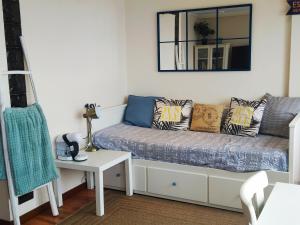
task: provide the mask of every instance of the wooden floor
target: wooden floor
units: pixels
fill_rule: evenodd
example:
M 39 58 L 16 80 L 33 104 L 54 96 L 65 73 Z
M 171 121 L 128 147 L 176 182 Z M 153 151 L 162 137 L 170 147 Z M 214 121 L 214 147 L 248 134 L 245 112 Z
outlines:
M 76 211 L 94 201 L 95 199 L 95 194 L 94 190 L 82 189 L 84 190 L 81 190 L 73 196 L 68 195 L 64 200 L 64 204 L 63 207 L 59 208 L 59 213 L 61 214 L 57 217 L 53 217 L 51 212 L 50 205 L 45 210 L 41 212 L 37 215 L 32 218 L 23 218 L 22 223 L 22 225 L 54 225 L 59 223 L 76 212 Z
M 26 218 L 26 217 L 22 219 L 22 225 L 52 225 L 57 224 L 61 222 L 70 216 L 83 207 L 87 205 L 95 200 L 95 192 L 92 190 L 82 189 L 73 196 L 68 195 L 64 200 L 64 205 L 63 207 L 59 209 L 60 213 L 61 214 L 57 217 L 53 217 L 51 213 L 50 206 L 45 208 L 43 211 L 38 212 L 38 214 L 33 217 L 31 215 L 31 218 Z M 112 194 L 112 191 L 108 190 L 106 190 L 104 195 L 108 196 Z M 213 208 L 208 209 L 212 211 L 213 214 L 213 211 L 218 210 Z M 232 212 L 232 215 L 237 214 Z

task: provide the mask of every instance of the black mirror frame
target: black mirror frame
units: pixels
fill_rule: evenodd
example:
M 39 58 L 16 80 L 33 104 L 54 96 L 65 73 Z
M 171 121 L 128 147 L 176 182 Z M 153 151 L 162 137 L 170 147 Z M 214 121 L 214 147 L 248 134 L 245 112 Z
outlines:
M 252 16 L 253 8 L 253 4 L 241 4 L 237 5 L 232 5 L 216 7 L 200 8 L 190 9 L 178 10 L 166 11 L 162 11 L 157 13 L 157 48 L 158 72 L 222 72 L 243 71 L 251 71 L 252 65 L 252 22 L 253 14 Z M 160 41 L 160 15 L 164 14 L 175 13 L 180 13 L 185 12 L 188 16 L 188 12 L 197 11 L 212 10 L 216 10 L 217 12 L 216 17 L 217 23 L 217 25 L 219 20 L 218 11 L 221 9 L 235 8 L 239 8 L 240 7 L 249 7 L 249 14 L 250 12 L 249 19 L 249 49 L 250 49 L 248 57 L 249 57 L 249 69 L 225 69 L 203 70 L 191 70 L 187 69 L 183 70 L 164 70 L 160 68 L 160 46 L 161 42 Z M 186 19 L 186 28 L 188 25 L 188 19 Z M 188 55 L 188 47 L 186 47 L 187 49 L 186 55 Z M 188 31 L 186 31 L 187 35 L 187 39 L 188 37 Z M 217 35 L 216 40 L 217 40 L 219 39 Z M 218 46 L 218 40 L 216 45 Z M 188 40 L 185 41 L 188 42 Z

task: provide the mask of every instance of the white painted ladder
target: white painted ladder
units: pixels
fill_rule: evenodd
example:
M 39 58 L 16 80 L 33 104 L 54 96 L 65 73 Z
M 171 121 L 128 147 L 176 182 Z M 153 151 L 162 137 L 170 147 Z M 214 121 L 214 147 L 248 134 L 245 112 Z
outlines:
M 3 113 L 6 107 L 3 100 L 1 95 L 0 100 L 1 111 L 0 115 L 1 119 L 1 126 L 3 145 L 3 149 L 5 164 L 7 178 L 11 210 L 13 215 L 14 225 L 20 225 L 19 211 L 18 202 L 18 196 L 15 195 L 15 191 L 12 178 L 12 174 L 10 165 L 8 149 L 7 142 L 6 132 Z M 0 75 L 26 75 L 29 77 L 31 86 L 33 91 L 34 98 L 36 103 L 38 103 L 37 93 L 35 88 L 29 62 L 28 53 L 25 44 L 24 39 L 21 35 L 20 39 L 24 56 L 24 59 L 27 69 L 26 71 L 10 71 L 0 72 Z M 48 194 L 52 211 L 53 216 L 58 216 L 59 214 L 54 194 L 53 187 L 51 182 L 46 184 L 35 189 L 38 189 L 43 187 L 47 187 Z

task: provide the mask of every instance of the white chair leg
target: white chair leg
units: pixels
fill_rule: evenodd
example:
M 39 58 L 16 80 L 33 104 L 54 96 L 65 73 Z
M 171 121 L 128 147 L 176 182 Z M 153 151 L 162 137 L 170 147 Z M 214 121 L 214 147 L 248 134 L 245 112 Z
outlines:
M 52 212 L 53 216 L 58 216 L 59 214 L 56 202 L 54 193 L 52 183 L 48 183 L 47 185 L 47 189 L 50 202 Z

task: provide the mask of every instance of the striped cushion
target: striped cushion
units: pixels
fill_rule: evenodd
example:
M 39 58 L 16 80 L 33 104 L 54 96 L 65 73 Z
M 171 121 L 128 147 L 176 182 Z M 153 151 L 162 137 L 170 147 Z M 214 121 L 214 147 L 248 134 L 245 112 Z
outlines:
M 260 134 L 265 134 L 289 138 L 289 124 L 300 111 L 300 98 L 282 97 L 275 97 L 269 94 L 264 95 L 267 99 L 267 105 L 265 109 L 260 129 Z

